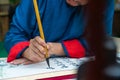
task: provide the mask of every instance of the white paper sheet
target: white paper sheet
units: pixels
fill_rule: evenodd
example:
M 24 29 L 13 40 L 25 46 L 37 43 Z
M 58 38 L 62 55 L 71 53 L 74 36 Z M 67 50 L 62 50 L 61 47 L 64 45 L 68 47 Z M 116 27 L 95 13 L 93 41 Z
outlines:
M 90 59 L 88 58 L 75 59 L 65 58 L 51 58 L 50 61 L 50 67 L 52 68 L 48 68 L 48 66 L 46 62 L 46 61 L 39 63 L 27 65 L 12 65 L 8 63 L 6 63 L 6 59 L 4 60 L 0 60 L 0 79 L 4 79 L 9 78 L 19 77 L 31 75 L 38 74 L 53 72 L 56 71 L 54 72 L 58 71 L 67 70 L 77 69 L 81 63 L 82 65 L 82 63 L 87 61 Z

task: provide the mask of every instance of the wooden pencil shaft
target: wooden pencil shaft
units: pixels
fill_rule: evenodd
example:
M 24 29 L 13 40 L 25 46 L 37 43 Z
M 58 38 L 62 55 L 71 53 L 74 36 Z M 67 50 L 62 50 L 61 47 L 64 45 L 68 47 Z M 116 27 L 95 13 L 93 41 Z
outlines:
M 35 10 L 36 18 L 38 23 L 39 33 L 40 31 L 40 36 L 44 41 L 45 39 L 44 34 L 41 21 L 40 14 L 38 10 L 38 7 L 37 0 L 33 0 Z M 45 57 L 48 58 L 48 51 L 46 46 L 45 48 L 46 53 Z
M 38 10 L 38 8 L 37 1 L 35 0 L 33 0 L 35 10 L 37 22 L 38 22 L 38 26 L 40 34 L 40 36 L 44 41 L 45 39 L 42 26 L 41 19 L 39 14 L 40 14 Z

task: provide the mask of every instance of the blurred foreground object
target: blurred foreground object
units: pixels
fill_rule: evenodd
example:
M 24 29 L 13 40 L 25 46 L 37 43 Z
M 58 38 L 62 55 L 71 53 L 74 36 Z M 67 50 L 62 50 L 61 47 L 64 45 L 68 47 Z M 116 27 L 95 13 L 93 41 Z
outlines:
M 104 23 L 104 18 L 103 14 L 105 9 L 107 5 L 105 4 L 107 4 L 107 0 L 90 0 L 90 1 L 87 7 L 86 8 L 86 12 L 88 13 L 86 13 L 88 20 L 86 30 L 86 38 L 88 45 L 90 49 L 90 52 L 94 54 L 95 56 L 95 60 L 93 61 L 87 62 L 80 66 L 78 70 L 77 80 L 120 80 L 120 64 L 116 62 L 116 58 L 117 48 L 112 38 L 106 35 L 104 27 L 105 26 Z

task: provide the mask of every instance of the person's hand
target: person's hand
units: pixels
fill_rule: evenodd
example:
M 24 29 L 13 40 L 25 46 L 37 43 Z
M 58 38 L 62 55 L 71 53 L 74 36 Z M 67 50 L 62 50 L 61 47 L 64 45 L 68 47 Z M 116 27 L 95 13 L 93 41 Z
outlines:
M 48 57 L 52 56 L 50 55 L 64 56 L 65 56 L 64 50 L 63 49 L 61 43 L 57 43 L 51 42 L 45 43 L 45 41 L 41 39 L 41 38 L 37 36 L 38 37 L 34 37 L 36 38 L 30 40 L 30 44 L 28 48 L 23 52 L 22 57 L 23 58 L 13 60 L 11 63 L 12 64 L 30 64 L 44 61 L 46 59 L 45 55 L 46 55 L 45 47 L 47 47 L 48 51 Z
M 10 62 L 10 64 L 17 65 L 21 64 L 26 65 L 34 63 L 33 62 L 25 58 L 19 58 L 21 59 L 16 59 Z
M 9 63 L 17 65 L 18 64 L 24 64 L 25 65 L 35 63 L 40 62 L 46 59 L 45 58 L 44 55 L 45 57 L 44 53 L 41 53 L 45 51 L 40 50 L 38 50 L 37 50 L 35 48 L 36 52 L 35 51 L 32 51 L 34 50 L 30 47 L 33 47 L 32 43 L 33 44 L 34 43 L 32 39 L 30 42 L 30 44 L 31 44 L 27 50 L 26 48 L 26 50 L 23 54 L 23 58 L 13 60 L 13 61 Z M 63 49 L 61 43 L 48 42 L 47 44 L 48 52 L 49 56 L 53 55 L 60 56 L 65 56 L 64 50 Z M 34 38 L 37 39 L 38 38 L 39 40 L 39 37 Z M 44 49 L 43 45 L 42 47 L 41 45 L 42 48 L 41 49 L 43 48 Z M 38 55 L 40 54 L 41 56 Z M 44 41 L 43 42 L 44 44 Z M 37 51 L 38 51 L 38 53 L 37 52 Z M 39 51 L 40 51 L 42 51 L 40 52 Z
M 22 56 L 23 57 L 33 62 L 34 63 L 41 62 L 45 60 L 46 58 L 45 59 L 46 52 L 45 48 L 47 48 L 47 45 L 43 39 L 42 39 L 38 36 L 36 37 L 35 38 L 30 40 L 30 45 L 29 46 L 24 52 Z M 49 56 L 49 55 L 48 54 L 48 56 Z
M 74 6 L 86 5 L 88 2 L 88 0 L 66 0 L 66 1 L 69 5 Z

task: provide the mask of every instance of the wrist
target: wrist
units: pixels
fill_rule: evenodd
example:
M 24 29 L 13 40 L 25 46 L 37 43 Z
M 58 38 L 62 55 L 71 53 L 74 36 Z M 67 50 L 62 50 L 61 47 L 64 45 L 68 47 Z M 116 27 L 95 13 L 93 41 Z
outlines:
M 62 46 L 61 43 L 48 43 L 49 49 L 48 51 L 50 55 L 65 56 L 65 54 Z
M 29 50 L 28 46 L 24 51 L 22 55 L 20 56 L 25 57 L 26 53 L 28 53 L 28 48 Z

